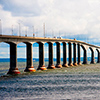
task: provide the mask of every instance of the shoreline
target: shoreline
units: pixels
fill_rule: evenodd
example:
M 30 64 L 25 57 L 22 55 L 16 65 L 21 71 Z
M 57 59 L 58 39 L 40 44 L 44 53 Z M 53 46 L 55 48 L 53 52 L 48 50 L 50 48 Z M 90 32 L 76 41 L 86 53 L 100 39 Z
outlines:
M 17 75 L 7 75 L 5 72 L 5 75 L 0 76 L 0 81 L 2 78 L 6 79 L 4 78 L 17 77 L 21 77 L 29 75 L 36 75 L 34 76 L 39 75 L 47 75 L 45 74 L 50 75 L 55 74 L 53 75 L 60 74 L 67 74 L 65 75 L 72 74 L 80 75 L 83 74 L 100 74 L 100 64 L 86 64 L 86 65 L 72 66 L 59 68 L 44 70 L 46 71 L 36 70 L 36 72 L 23 72 L 23 70 L 20 70 L 21 74 Z

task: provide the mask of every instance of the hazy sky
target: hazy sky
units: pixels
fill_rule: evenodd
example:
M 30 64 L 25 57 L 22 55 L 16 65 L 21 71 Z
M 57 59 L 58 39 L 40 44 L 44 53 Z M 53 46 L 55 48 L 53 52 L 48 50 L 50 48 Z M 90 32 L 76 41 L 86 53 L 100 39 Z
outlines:
M 46 37 L 59 36 L 60 33 L 60 36 L 68 38 L 76 38 L 77 40 L 81 40 L 87 42 L 98 45 L 100 45 L 100 0 L 0 0 L 0 17 L 3 29 L 3 34 L 11 35 L 12 34 L 11 30 L 12 26 L 13 25 L 14 35 L 18 35 L 18 23 L 20 23 L 21 31 L 21 35 L 25 35 L 27 33 L 30 36 L 32 36 L 33 32 L 33 25 L 34 27 L 34 31 L 37 37 L 43 37 L 43 23 L 45 23 L 46 35 Z M 29 31 L 27 32 L 26 32 L 26 28 Z

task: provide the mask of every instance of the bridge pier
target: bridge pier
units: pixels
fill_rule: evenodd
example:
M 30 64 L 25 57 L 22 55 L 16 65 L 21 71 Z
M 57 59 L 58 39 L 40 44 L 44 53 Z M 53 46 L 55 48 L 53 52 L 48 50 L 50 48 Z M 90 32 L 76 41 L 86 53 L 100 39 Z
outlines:
M 33 49 L 31 48 L 33 48 L 32 44 L 28 43 L 26 44 L 27 48 L 26 46 L 27 58 L 27 65 L 25 71 L 26 72 L 35 72 L 36 71 L 33 66 Z
M 97 63 L 100 63 L 100 53 L 98 49 L 97 50 L 98 56 Z
M 91 56 L 91 64 L 94 64 L 95 63 L 94 52 L 91 48 L 91 53 L 92 51 Z
M 20 74 L 20 72 L 17 67 L 17 44 L 12 43 L 8 43 L 10 44 L 10 68 L 7 74 Z
M 86 49 L 82 50 L 84 51 L 83 62 L 83 64 L 87 64 L 87 50 Z
M 55 67 L 53 63 L 53 43 L 49 43 L 49 62 L 48 69 L 55 69 Z
M 64 67 L 68 67 L 67 60 L 67 49 L 66 44 L 67 43 L 63 42 L 63 65 Z
M 37 70 L 47 70 L 44 64 L 44 43 L 41 43 L 40 41 L 39 46 L 39 65 Z
M 98 59 L 97 63 L 100 63 L 100 52 L 98 52 Z
M 74 61 L 73 65 L 77 66 L 76 53 L 76 43 L 73 43 L 73 57 L 74 55 L 73 59 L 74 57 Z
M 81 65 L 81 59 L 80 52 L 81 54 L 80 48 L 80 44 L 78 44 L 78 64 Z
M 69 44 L 69 65 L 68 63 L 69 66 L 73 66 L 72 61 L 72 44 L 71 43 L 67 43 Z
M 57 63 L 56 67 L 58 68 L 62 68 L 62 65 L 59 63 L 61 63 L 60 52 L 60 43 L 56 43 L 57 45 Z

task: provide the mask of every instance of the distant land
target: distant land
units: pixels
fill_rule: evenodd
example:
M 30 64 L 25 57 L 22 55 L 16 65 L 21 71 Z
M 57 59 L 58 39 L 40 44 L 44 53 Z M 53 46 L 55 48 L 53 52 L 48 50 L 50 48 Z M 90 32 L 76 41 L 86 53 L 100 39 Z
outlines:
M 10 58 L 0 58 L 0 62 L 10 62 Z M 17 58 L 17 61 L 20 62 L 26 62 L 26 58 Z M 37 58 L 33 58 L 33 62 L 36 62 L 40 60 Z M 87 60 L 90 61 L 91 61 L 91 57 L 87 57 Z M 49 61 L 49 58 L 46 58 L 43 60 L 48 61 Z M 81 57 L 81 61 L 83 61 L 83 57 Z M 56 58 L 54 58 L 53 61 L 56 61 Z M 97 57 L 95 57 L 96 62 L 97 61 Z M 61 58 L 61 61 L 63 61 L 63 58 Z M 68 57 L 67 60 L 68 62 Z M 73 58 L 72 59 L 73 61 Z M 78 58 L 77 57 L 77 59 L 78 59 Z

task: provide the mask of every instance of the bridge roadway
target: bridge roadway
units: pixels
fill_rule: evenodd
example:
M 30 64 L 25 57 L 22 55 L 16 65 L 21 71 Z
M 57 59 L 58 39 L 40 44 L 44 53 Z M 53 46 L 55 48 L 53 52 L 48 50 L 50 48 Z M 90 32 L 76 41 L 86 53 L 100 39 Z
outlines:
M 4 42 L 9 44 L 10 46 L 10 67 L 8 73 L 9 74 L 18 74 L 21 72 L 18 70 L 17 63 L 17 44 L 23 42 L 21 43 L 25 43 L 26 45 L 27 60 L 26 65 L 27 65 L 25 71 L 28 72 L 34 72 L 36 71 L 34 67 L 33 66 L 33 52 L 32 47 L 33 49 L 33 43 L 37 42 L 39 45 L 39 63 L 38 70 L 46 70 L 47 68 L 45 67 L 44 60 L 44 43 L 48 43 L 49 45 L 49 63 L 48 68 L 53 69 L 56 67 L 57 68 L 61 68 L 62 66 L 64 67 L 73 66 L 73 65 L 76 66 L 81 64 L 81 52 L 80 47 L 82 47 L 83 51 L 83 64 L 87 64 L 87 53 L 88 47 L 91 51 L 91 63 L 95 63 L 95 59 L 94 52 L 96 50 L 98 54 L 98 58 L 97 63 L 100 63 L 100 47 L 95 45 L 90 44 L 80 41 L 79 41 L 75 39 L 74 40 L 70 39 L 51 38 L 34 37 L 15 36 L 1 35 L 0 36 L 0 42 Z M 56 43 L 57 44 L 56 48 L 57 46 L 57 62 L 56 66 L 54 66 L 53 61 L 53 43 Z M 60 55 L 61 51 L 60 50 L 60 43 L 63 43 L 63 65 L 62 64 L 61 66 Z M 69 55 L 68 53 L 69 58 L 69 62 L 67 65 L 67 48 L 66 44 L 68 43 L 68 47 Z M 72 43 L 73 45 L 73 58 L 74 58 L 72 62 Z M 76 60 L 77 58 L 78 55 L 78 61 Z

